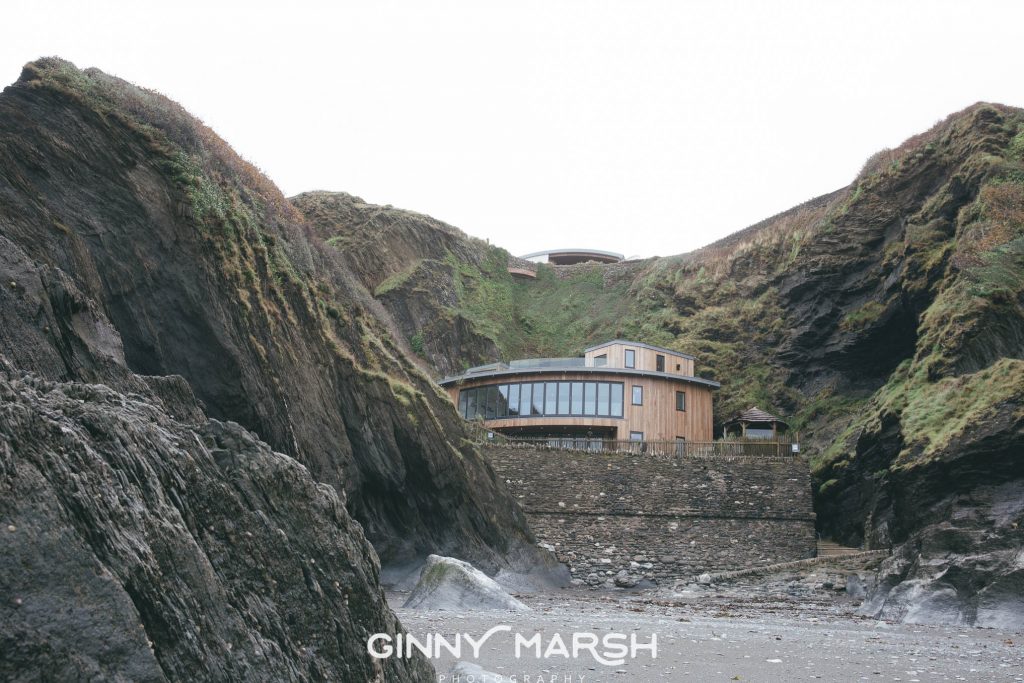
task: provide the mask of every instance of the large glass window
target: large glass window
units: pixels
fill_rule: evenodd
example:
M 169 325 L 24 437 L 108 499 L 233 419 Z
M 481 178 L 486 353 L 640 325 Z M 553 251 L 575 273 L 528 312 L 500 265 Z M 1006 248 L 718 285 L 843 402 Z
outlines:
M 602 416 L 623 417 L 623 383 L 611 382 L 567 382 L 563 381 L 492 385 L 462 390 L 460 394 L 458 407 L 461 415 L 467 419 L 481 417 L 487 420 L 515 417 L 542 416 Z
M 557 411 L 559 415 L 566 415 L 570 414 L 570 383 L 566 382 L 560 382 L 558 385 L 558 407 Z
M 592 382 L 586 382 L 584 386 L 584 406 L 583 415 L 596 415 L 596 407 L 597 395 L 596 384 Z
M 597 396 L 597 414 L 600 416 L 609 416 L 610 400 L 610 385 L 604 381 L 597 384 L 598 391 Z
M 557 397 L 557 392 L 558 384 L 554 382 L 545 382 L 545 394 L 544 415 L 554 415 L 558 414 Z
M 544 414 L 544 383 L 533 383 L 533 400 L 532 404 L 531 415 L 538 416 Z
M 582 382 L 573 382 L 571 385 L 571 399 L 570 414 L 575 415 L 583 415 L 583 399 L 584 391 Z
M 519 415 L 520 401 L 520 385 L 516 384 L 512 384 L 509 388 L 508 400 L 509 414 L 510 417 L 515 417 Z
M 497 407 L 498 391 L 497 386 L 492 385 L 486 388 L 486 403 L 484 415 L 485 419 L 495 419 L 497 414 Z
M 623 413 L 623 393 L 624 391 L 622 383 L 611 383 L 611 415 L 617 417 L 622 417 Z
M 627 349 L 624 351 L 625 355 L 625 368 L 635 368 L 635 350 L 631 349 Z
M 608 358 L 607 354 L 603 354 L 601 355 L 595 356 L 594 361 L 594 367 L 602 367 L 607 366 Z
M 496 413 L 496 417 L 501 418 L 507 417 L 509 412 L 508 397 L 509 389 L 509 385 L 498 385 L 498 400 Z

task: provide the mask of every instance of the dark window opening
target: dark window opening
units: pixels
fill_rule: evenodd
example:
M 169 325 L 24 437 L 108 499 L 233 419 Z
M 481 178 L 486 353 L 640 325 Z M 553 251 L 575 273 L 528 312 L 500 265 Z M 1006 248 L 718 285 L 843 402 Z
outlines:
M 656 356 L 656 371 L 661 372 L 665 372 L 665 356 L 660 354 Z
M 676 411 L 686 411 L 686 396 L 685 391 L 676 391 Z

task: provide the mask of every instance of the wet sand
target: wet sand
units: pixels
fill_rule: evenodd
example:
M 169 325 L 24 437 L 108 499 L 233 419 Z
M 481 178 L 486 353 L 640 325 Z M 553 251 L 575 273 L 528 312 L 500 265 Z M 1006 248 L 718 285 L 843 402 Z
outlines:
M 821 590 L 795 596 L 742 584 L 724 589 L 697 589 L 640 593 L 564 590 L 552 595 L 518 596 L 534 611 L 526 613 L 496 612 L 421 612 L 401 608 L 405 594 L 395 593 L 388 597 L 406 629 L 419 639 L 437 631 L 453 642 L 457 632 L 478 638 L 499 623 L 512 626 L 512 633 L 497 633 L 484 644 L 477 660 L 466 643 L 461 658 L 520 683 L 623 681 L 907 681 L 1024 681 L 1024 633 L 960 627 L 891 624 L 855 615 L 856 601 Z M 652 634 L 657 634 L 657 658 L 644 649 L 618 666 L 596 663 L 590 653 L 583 650 L 577 660 L 563 657 L 537 658 L 533 649 L 525 648 L 516 659 L 513 632 L 529 638 L 539 633 L 545 649 L 557 633 L 570 648 L 574 632 L 635 634 L 639 643 L 650 643 Z M 450 672 L 457 659 L 445 651 L 434 663 L 440 681 L 453 681 Z M 463 675 L 460 683 L 481 683 Z

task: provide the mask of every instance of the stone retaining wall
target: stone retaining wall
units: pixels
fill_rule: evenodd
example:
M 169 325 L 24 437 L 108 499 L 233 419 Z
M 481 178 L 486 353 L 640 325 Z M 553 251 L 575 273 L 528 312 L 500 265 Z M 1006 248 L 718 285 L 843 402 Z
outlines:
M 503 446 L 494 444 L 482 449 L 522 507 L 539 541 L 552 547 L 561 560 L 570 566 L 574 579 L 593 585 L 632 585 L 641 580 L 663 583 L 705 572 L 732 571 L 813 557 L 817 551 L 808 464 L 801 458 L 770 458 L 746 457 L 713 458 L 594 453 Z

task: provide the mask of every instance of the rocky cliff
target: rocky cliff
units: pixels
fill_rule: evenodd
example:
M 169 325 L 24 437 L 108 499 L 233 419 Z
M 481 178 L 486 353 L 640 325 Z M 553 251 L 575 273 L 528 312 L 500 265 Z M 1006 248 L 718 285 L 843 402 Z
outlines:
M 536 281 L 515 280 L 503 271 L 503 251 L 478 245 L 474 258 L 463 258 L 457 246 L 445 246 L 443 270 L 428 260 L 396 259 L 388 272 L 396 274 L 376 294 L 386 305 L 421 295 L 424 281 L 451 293 L 437 299 L 425 320 L 460 313 L 483 341 L 472 358 L 461 358 L 457 346 L 436 367 L 443 372 L 483 358 L 492 344 L 503 358 L 578 353 L 585 344 L 616 336 L 633 337 L 696 354 L 699 373 L 723 383 L 716 397 L 716 421 L 754 403 L 791 416 L 813 465 L 820 530 L 847 543 L 902 548 L 882 591 L 902 581 L 921 581 L 916 600 L 929 591 L 946 591 L 960 607 L 957 619 L 971 623 L 986 587 L 1003 586 L 990 595 L 1007 595 L 1019 588 L 1022 511 L 1006 496 L 1024 477 L 1021 461 L 1024 375 L 1024 111 L 980 103 L 954 115 L 897 148 L 875 154 L 850 186 L 810 201 L 691 254 L 612 266 L 540 267 Z M 436 228 L 420 216 L 387 210 L 408 235 L 419 233 L 423 251 Z M 365 238 L 344 229 L 345 222 L 312 217 L 320 230 L 333 225 L 333 244 L 345 254 Z M 904 590 L 893 595 L 887 614 L 906 614 Z M 348 202 L 348 211 L 367 220 L 379 209 Z M 405 336 L 417 335 L 415 320 L 402 321 Z M 309 214 L 307 202 L 298 197 L 295 205 Z
M 379 567 L 370 546 L 334 488 L 318 483 L 297 460 L 273 451 L 241 426 L 203 418 L 183 379 L 165 378 L 137 379 L 139 393 L 122 393 L 101 384 L 55 383 L 17 370 L 0 356 L 0 574 L 5 592 L 0 608 L 0 676 L 5 680 L 433 680 L 429 664 L 423 658 L 374 661 L 364 653 L 368 634 L 400 630 L 379 589 Z
M 0 578 L 10 599 L 0 615 L 4 640 L 27 653 L 7 670 L 34 665 L 58 678 L 71 670 L 134 678 L 235 678 L 424 679 L 430 668 L 418 661 L 376 670 L 362 653 L 367 632 L 397 627 L 379 592 L 376 552 L 384 562 L 408 562 L 435 552 L 463 557 L 488 570 L 531 566 L 546 557 L 538 555 L 521 512 L 470 442 L 446 397 L 396 346 L 387 313 L 269 181 L 184 110 L 160 95 L 55 58 L 27 64 L 19 81 L 0 93 L 0 355 L 4 355 L 1 498 L 6 554 Z M 83 594 L 80 614 L 60 596 Z

